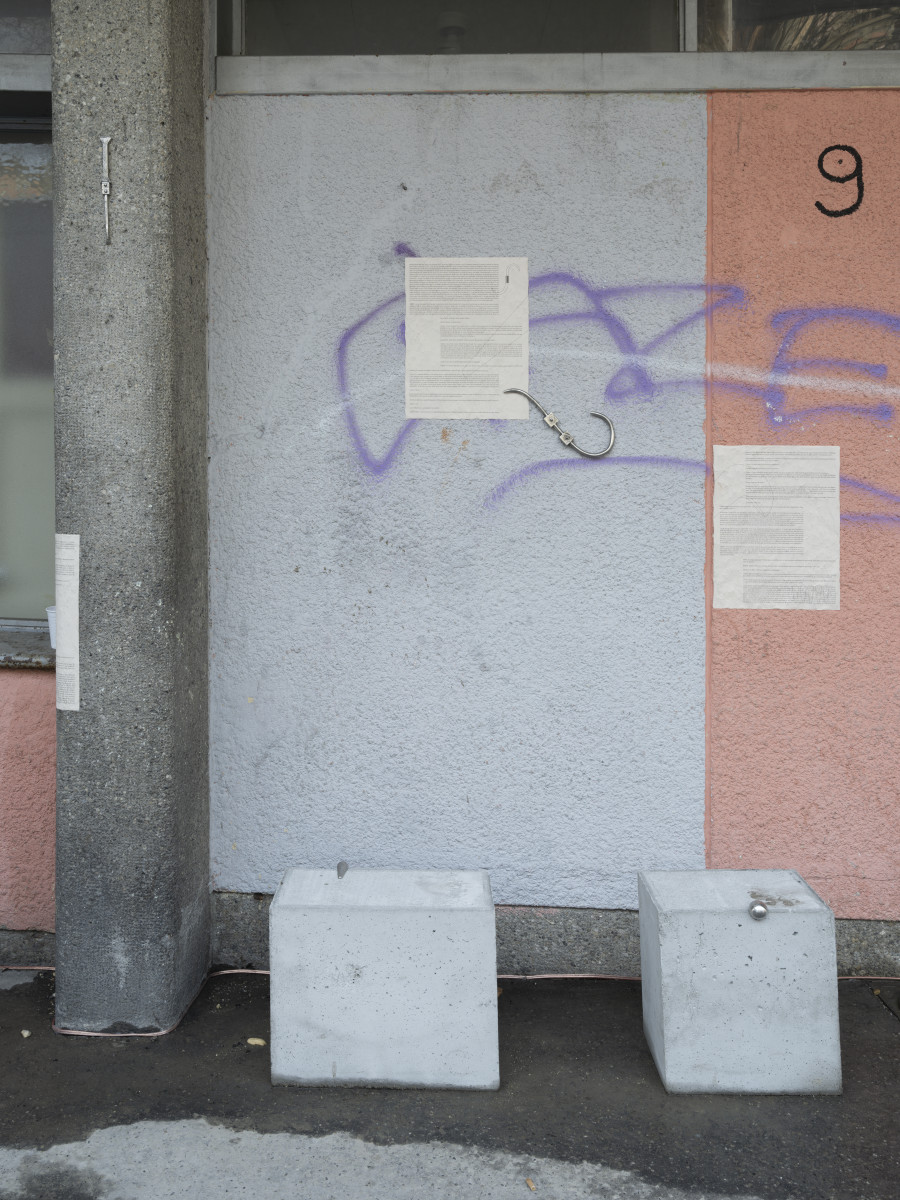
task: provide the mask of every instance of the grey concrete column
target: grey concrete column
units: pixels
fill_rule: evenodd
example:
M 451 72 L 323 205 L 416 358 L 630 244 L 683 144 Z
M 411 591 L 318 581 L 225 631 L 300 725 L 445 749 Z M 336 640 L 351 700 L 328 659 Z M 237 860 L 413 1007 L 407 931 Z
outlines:
M 81 535 L 81 711 L 58 713 L 57 1022 L 61 1027 L 94 1031 L 165 1028 L 180 1016 L 201 984 L 208 962 L 207 599 L 206 432 L 206 282 L 204 160 L 204 14 L 201 0 L 54 0 L 55 292 L 57 532 Z M 100 136 L 110 136 L 111 245 L 105 245 L 100 179 Z

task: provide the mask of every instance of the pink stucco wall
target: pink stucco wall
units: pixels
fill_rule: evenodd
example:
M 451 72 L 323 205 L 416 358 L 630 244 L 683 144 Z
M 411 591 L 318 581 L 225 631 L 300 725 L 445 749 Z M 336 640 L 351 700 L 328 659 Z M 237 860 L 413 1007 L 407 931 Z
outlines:
M 841 607 L 839 612 L 711 610 L 708 631 L 708 862 L 713 867 L 795 867 L 843 917 L 900 918 L 900 805 L 900 504 L 888 498 L 900 494 L 899 422 L 850 413 L 820 414 L 785 428 L 767 418 L 764 402 L 736 389 L 712 386 L 709 401 L 708 444 L 839 444 L 842 476 L 878 489 L 883 495 L 848 482 L 842 486 Z M 814 365 L 801 374 L 822 376 L 822 387 L 787 385 L 787 411 L 825 405 L 897 404 L 900 379 L 900 333 L 881 314 L 900 314 L 900 147 L 900 92 L 721 93 L 709 98 L 708 278 L 747 289 L 744 310 L 714 313 L 709 330 L 710 374 L 759 383 L 771 368 L 782 334 L 772 323 L 774 314 L 788 309 L 855 308 L 871 313 L 830 318 L 807 328 L 792 350 L 796 357 L 884 364 L 884 374 Z M 856 195 L 854 184 L 828 184 L 816 166 L 820 151 L 837 143 L 852 145 L 862 156 L 865 193 L 858 212 L 831 219 L 814 206 L 847 207 Z
M 55 675 L 52 670 L 4 669 L 0 671 L 0 928 L 53 930 L 54 926 L 54 843 L 56 744 L 55 721 Z

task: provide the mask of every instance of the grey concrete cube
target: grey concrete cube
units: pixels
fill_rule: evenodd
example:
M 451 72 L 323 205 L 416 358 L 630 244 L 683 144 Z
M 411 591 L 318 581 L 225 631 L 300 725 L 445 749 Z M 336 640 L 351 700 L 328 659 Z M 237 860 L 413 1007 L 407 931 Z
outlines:
M 288 870 L 270 907 L 271 1021 L 272 1082 L 286 1084 L 495 1089 L 499 1087 L 495 921 L 489 877 L 485 871 L 349 870 L 340 880 L 335 870 Z
M 644 1030 L 665 1088 L 671 1092 L 779 1093 L 840 1093 L 841 1080 L 834 914 L 796 872 L 787 870 L 646 871 L 638 874 Z M 752 905 L 764 905 L 762 920 L 750 915 Z

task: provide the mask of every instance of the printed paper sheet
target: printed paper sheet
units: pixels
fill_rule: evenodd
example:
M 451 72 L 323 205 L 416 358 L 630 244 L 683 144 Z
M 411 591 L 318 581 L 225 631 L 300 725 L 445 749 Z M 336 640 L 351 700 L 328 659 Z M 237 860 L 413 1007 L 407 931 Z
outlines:
M 79 608 L 80 548 L 80 536 L 55 534 L 56 638 L 56 707 L 61 710 L 80 711 Z
M 836 446 L 714 446 L 714 608 L 835 610 L 840 608 L 840 513 L 839 500 L 840 448 Z
M 507 387 L 528 388 L 528 264 L 525 258 L 406 258 L 406 416 L 443 419 L 528 419 L 528 402 L 524 397 L 503 395 Z

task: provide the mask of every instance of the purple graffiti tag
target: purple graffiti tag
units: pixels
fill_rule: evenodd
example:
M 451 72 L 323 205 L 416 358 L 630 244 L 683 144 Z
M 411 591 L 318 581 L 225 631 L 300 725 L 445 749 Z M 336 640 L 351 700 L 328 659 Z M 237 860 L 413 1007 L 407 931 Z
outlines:
M 884 422 L 892 421 L 896 407 L 890 403 L 821 405 L 800 410 L 787 411 L 787 389 L 803 372 L 842 371 L 871 380 L 884 380 L 889 372 L 885 364 L 842 358 L 801 356 L 793 353 L 804 330 L 851 322 L 900 334 L 900 317 L 882 311 L 844 307 L 827 307 L 784 310 L 771 317 L 771 328 L 782 335 L 769 374 L 757 384 L 748 380 L 715 378 L 715 368 L 709 377 L 660 379 L 655 373 L 660 363 L 651 356 L 685 329 L 720 310 L 744 308 L 746 293 L 734 284 L 662 284 L 599 288 L 574 273 L 559 271 L 538 276 L 530 281 L 529 292 L 537 293 L 546 288 L 562 287 L 575 296 L 575 306 L 532 318 L 531 327 L 589 323 L 603 330 L 624 360 L 605 386 L 604 399 L 610 404 L 645 403 L 704 385 L 762 405 L 769 425 L 777 431 L 820 416 L 849 416 Z M 393 467 L 419 421 L 409 418 L 401 424 L 383 455 L 372 453 L 359 427 L 348 376 L 349 352 L 355 337 L 379 316 L 405 301 L 401 292 L 380 303 L 340 335 L 335 354 L 337 381 L 350 442 L 363 469 L 375 477 L 385 476 Z M 565 458 L 539 460 L 519 468 L 493 488 L 483 503 L 487 509 L 496 508 L 519 485 L 546 472 L 609 466 L 661 468 L 709 473 L 703 461 L 667 457 L 619 455 L 597 460 Z M 695 308 L 651 339 L 641 342 L 614 309 L 615 301 L 694 294 L 699 299 Z M 900 505 L 900 496 L 860 480 L 841 477 L 842 487 L 861 492 L 883 502 Z M 900 524 L 900 512 L 846 512 L 841 519 L 849 523 Z M 413 248 L 400 241 L 393 248 L 398 258 L 417 257 Z M 402 345 L 406 339 L 403 319 L 399 320 L 395 335 Z M 489 426 L 505 431 L 506 423 L 492 419 Z
M 891 492 L 860 480 L 841 475 L 840 482 L 842 487 L 857 490 L 881 500 L 886 500 L 892 503 L 900 505 L 900 495 Z M 841 521 L 848 523 L 900 524 L 900 511 L 895 513 L 861 512 L 845 512 L 841 514 Z
M 348 350 L 355 336 L 380 314 L 405 300 L 405 293 L 400 293 L 379 304 L 362 318 L 343 332 L 339 340 L 336 355 L 336 367 L 339 391 L 344 404 L 344 417 L 350 439 L 364 468 L 372 475 L 381 476 L 390 470 L 404 443 L 411 433 L 416 423 L 415 419 L 407 419 L 402 425 L 384 455 L 379 458 L 370 451 L 360 430 L 349 394 L 347 371 Z
M 554 271 L 531 280 L 530 291 L 555 284 L 572 288 L 588 301 L 589 308 L 552 314 L 532 319 L 531 327 L 562 323 L 594 323 L 604 328 L 626 361 L 607 384 L 603 399 L 613 403 L 623 403 L 629 400 L 646 402 L 659 398 L 662 394 L 704 385 L 703 378 L 656 382 L 651 374 L 648 359 L 651 354 L 682 331 L 698 321 L 704 321 L 715 310 L 725 306 L 741 306 L 745 298 L 742 289 L 731 285 L 681 284 L 639 285 L 626 287 L 596 288 L 575 274 Z M 656 337 L 641 345 L 634 337 L 625 322 L 610 309 L 610 301 L 646 296 L 687 295 L 692 293 L 705 296 L 705 302 L 688 315 L 672 324 Z
M 617 456 L 593 460 L 566 458 L 544 460 L 530 464 L 515 471 L 493 489 L 484 501 L 484 507 L 489 509 L 496 508 L 511 491 L 529 479 L 546 472 L 565 470 L 575 470 L 606 466 L 610 467 L 617 466 L 632 467 L 636 466 L 668 468 L 683 471 L 709 474 L 709 467 L 701 460 L 682 459 L 673 457 L 645 456 Z
M 793 349 L 802 332 L 813 326 L 852 322 L 883 328 L 893 333 L 900 333 L 900 318 L 881 311 L 853 308 L 833 307 L 789 310 L 777 313 L 771 318 L 771 327 L 777 332 L 782 331 L 782 339 L 775 356 L 770 377 L 771 381 L 762 394 L 767 422 L 775 428 L 795 425 L 811 418 L 828 415 L 841 416 L 854 416 L 886 422 L 893 418 L 895 406 L 885 403 L 870 405 L 825 405 L 787 412 L 786 388 L 780 380 L 789 379 L 792 373 L 813 369 L 850 370 L 879 380 L 887 375 L 887 365 L 841 359 L 793 357 Z
M 516 488 L 529 479 L 549 471 L 588 469 L 592 467 L 633 466 L 659 467 L 711 475 L 711 469 L 704 461 L 656 456 L 617 456 L 619 457 L 593 460 L 563 458 L 546 460 L 530 464 L 515 471 L 493 489 L 484 501 L 484 507 L 490 509 L 496 508 Z M 876 497 L 900 504 L 900 495 L 885 490 L 849 477 L 840 476 L 840 486 L 859 490 Z M 900 512 L 895 514 L 875 513 L 843 513 L 840 521 L 851 523 L 900 523 Z
M 571 272 L 553 272 L 533 278 L 529 284 L 529 292 L 562 285 L 587 302 L 586 306 L 533 318 L 530 323 L 531 327 L 562 323 L 591 323 L 604 329 L 627 362 L 606 386 L 605 398 L 614 403 L 624 403 L 629 400 L 648 401 L 660 398 L 664 394 L 703 386 L 704 378 L 661 381 L 653 380 L 648 359 L 652 353 L 687 327 L 706 318 L 715 309 L 743 304 L 744 294 L 741 289 L 730 285 L 682 284 L 640 285 L 626 287 L 598 288 Z M 354 337 L 379 315 L 405 299 L 402 292 L 381 303 L 341 334 L 336 351 L 336 368 L 339 392 L 344 403 L 344 416 L 351 442 L 364 469 L 371 474 L 381 477 L 391 469 L 417 421 L 409 418 L 402 424 L 384 455 L 377 457 L 369 448 L 361 432 L 352 401 L 348 377 L 348 353 Z M 652 339 L 640 345 L 624 321 L 609 308 L 612 301 L 622 298 L 666 296 L 675 294 L 705 296 L 705 302 Z M 406 243 L 398 243 L 393 249 L 398 256 L 416 256 Z M 397 339 L 403 344 L 405 331 L 402 320 L 397 329 Z
M 344 404 L 344 417 L 350 439 L 361 463 L 366 470 L 377 477 L 389 471 L 416 423 L 414 419 L 406 420 L 382 457 L 376 457 L 369 449 L 362 435 L 350 398 L 347 371 L 348 350 L 354 337 L 373 320 L 382 313 L 405 300 L 405 292 L 394 296 L 378 305 L 358 321 L 343 332 L 339 340 L 336 353 L 336 365 L 339 391 Z M 416 253 L 407 243 L 399 242 L 392 249 L 397 257 L 418 257 Z M 398 330 L 398 339 L 405 345 L 405 322 L 401 321 Z
M 880 499 L 885 499 L 900 504 L 900 495 L 891 492 L 873 485 L 869 484 L 864 481 L 841 475 L 840 480 L 841 485 L 849 488 L 853 488 L 864 492 Z

